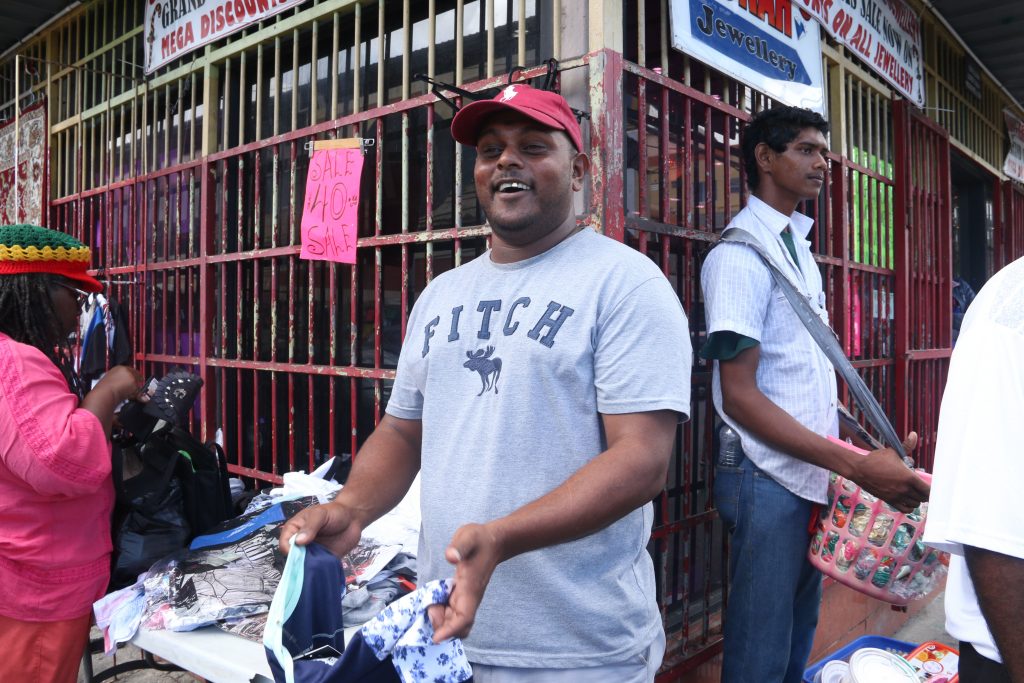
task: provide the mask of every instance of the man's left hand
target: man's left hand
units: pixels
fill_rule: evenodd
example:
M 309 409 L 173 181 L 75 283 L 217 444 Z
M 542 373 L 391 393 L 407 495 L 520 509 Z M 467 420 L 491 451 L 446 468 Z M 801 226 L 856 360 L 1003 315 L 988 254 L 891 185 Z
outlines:
M 475 615 L 494 569 L 502 560 L 499 541 L 490 525 L 466 524 L 456 531 L 445 553 L 446 559 L 456 567 L 453 589 L 446 605 L 433 605 L 427 610 L 435 632 L 433 640 L 438 643 L 451 638 L 463 638 L 469 634 L 475 621 Z

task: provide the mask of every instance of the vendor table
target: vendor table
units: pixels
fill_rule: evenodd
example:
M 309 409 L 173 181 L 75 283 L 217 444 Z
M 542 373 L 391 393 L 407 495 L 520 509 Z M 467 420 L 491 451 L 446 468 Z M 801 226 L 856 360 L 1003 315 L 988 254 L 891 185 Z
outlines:
M 217 627 L 211 626 L 187 632 L 140 629 L 131 642 L 140 649 L 170 662 L 212 683 L 273 683 L 273 678 L 262 644 L 223 631 Z
M 122 662 L 93 676 L 90 668 L 87 673 L 87 679 L 92 682 L 104 681 L 121 672 L 150 668 L 170 671 L 176 667 L 200 677 L 211 683 L 273 683 L 273 678 L 262 643 L 258 643 L 224 631 L 214 626 L 210 626 L 192 631 L 180 632 L 140 628 L 130 643 L 144 652 L 145 659 Z M 345 641 L 349 641 L 359 629 L 359 625 L 345 629 Z M 153 656 L 170 663 L 173 667 L 155 663 Z

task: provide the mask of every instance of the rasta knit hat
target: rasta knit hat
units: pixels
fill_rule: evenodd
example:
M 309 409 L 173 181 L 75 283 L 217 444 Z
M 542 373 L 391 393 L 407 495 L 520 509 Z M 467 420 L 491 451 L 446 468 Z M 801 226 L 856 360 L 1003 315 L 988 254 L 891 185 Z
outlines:
M 102 284 L 87 273 L 91 258 L 91 250 L 75 238 L 59 231 L 32 225 L 21 224 L 0 226 L 0 276 L 27 273 L 38 273 L 59 275 L 74 281 L 85 291 L 102 292 Z

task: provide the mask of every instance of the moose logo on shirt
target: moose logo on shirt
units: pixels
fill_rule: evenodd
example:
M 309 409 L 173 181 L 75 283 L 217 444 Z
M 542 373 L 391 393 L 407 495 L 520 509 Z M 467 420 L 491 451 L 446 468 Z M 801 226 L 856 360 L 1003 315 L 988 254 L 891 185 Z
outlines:
M 554 346 L 556 337 L 563 325 L 576 312 L 573 308 L 552 300 L 542 307 L 532 306 L 531 297 L 520 296 L 510 300 L 492 299 L 478 301 L 475 306 L 463 304 L 452 307 L 449 312 L 433 317 L 422 328 L 423 343 L 421 355 L 425 359 L 430 353 L 433 339 L 450 344 L 458 342 L 468 336 L 488 345 L 484 348 L 466 350 L 467 360 L 463 362 L 463 367 L 479 374 L 482 385 L 478 397 L 492 389 L 496 395 L 503 361 L 493 355 L 496 348 L 491 339 L 523 335 L 549 349 Z
M 492 388 L 497 395 L 498 391 L 497 382 L 501 372 L 502 362 L 500 358 L 491 358 L 494 351 L 494 346 L 487 346 L 485 350 L 467 351 L 466 355 L 469 359 L 462 366 L 479 374 L 483 385 L 477 396 Z

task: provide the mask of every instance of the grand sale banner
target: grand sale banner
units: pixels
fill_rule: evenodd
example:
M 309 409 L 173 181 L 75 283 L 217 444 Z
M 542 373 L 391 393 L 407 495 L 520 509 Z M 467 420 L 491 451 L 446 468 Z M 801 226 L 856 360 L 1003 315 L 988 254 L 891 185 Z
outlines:
M 672 46 L 786 104 L 808 108 L 820 112 L 824 111 L 824 98 L 819 30 L 816 22 L 793 11 L 791 0 L 670 0 Z
M 145 44 L 145 70 L 147 74 L 177 58 L 202 46 L 300 4 L 306 0 L 146 0 L 144 34 Z
M 887 81 L 902 95 L 919 107 L 923 107 L 925 102 L 923 57 L 920 20 L 903 0 L 793 0 L 796 5 L 816 18 L 833 38 L 853 51 L 863 62 Z

